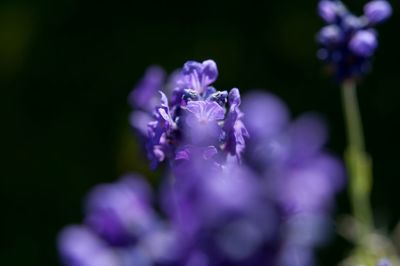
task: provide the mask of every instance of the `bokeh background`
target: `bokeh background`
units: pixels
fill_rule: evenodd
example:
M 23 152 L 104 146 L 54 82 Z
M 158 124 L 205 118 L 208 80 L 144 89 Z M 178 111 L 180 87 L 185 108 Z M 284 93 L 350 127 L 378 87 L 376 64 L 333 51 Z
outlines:
M 1 220 L 0 265 L 58 265 L 56 246 L 57 233 L 64 225 L 81 222 L 82 216 L 82 200 L 90 188 L 99 183 L 113 181 L 126 171 L 140 171 L 156 181 L 157 173 L 148 173 L 147 163 L 130 131 L 128 123 L 129 107 L 126 99 L 129 92 L 150 64 L 158 64 L 171 71 L 180 66 L 188 59 L 202 60 L 212 58 L 218 63 L 220 74 L 216 86 L 222 90 L 237 86 L 244 92 L 259 87 L 277 94 L 288 104 L 294 115 L 308 111 L 317 111 L 325 117 L 330 127 L 331 136 L 328 148 L 339 155 L 343 153 L 345 141 L 339 89 L 326 74 L 316 58 L 315 33 L 323 24 L 315 13 L 317 1 L 282 0 L 276 1 L 162 1 L 26 0 L 1 0 L 0 5 L 0 79 L 2 116 L 1 129 L 3 134 L 1 152 L 4 156 L 0 180 Z M 380 27 L 380 48 L 375 59 L 373 72 L 360 85 L 359 92 L 368 150 L 373 156 L 375 178 L 372 199 L 379 227 L 385 230 L 393 229 L 400 217 L 398 190 L 400 185 L 399 163 L 400 139 L 399 117 L 400 113 L 399 36 L 399 2 L 395 1 L 393 19 Z M 334 236 L 331 245 L 320 250 L 321 265 L 334 265 L 345 256 L 350 246 L 342 237 Z M 338 199 L 337 215 L 349 212 L 346 193 L 342 192 Z M 359 14 L 365 1 L 351 0 L 349 6 Z

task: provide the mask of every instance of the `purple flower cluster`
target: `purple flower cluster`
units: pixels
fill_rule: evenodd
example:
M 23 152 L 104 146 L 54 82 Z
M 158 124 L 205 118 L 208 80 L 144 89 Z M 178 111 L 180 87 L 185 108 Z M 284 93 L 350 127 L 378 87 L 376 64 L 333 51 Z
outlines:
M 315 114 L 305 114 L 291 122 L 286 107 L 275 96 L 265 93 L 255 92 L 247 95 L 243 103 L 243 110 L 246 115 L 244 120 L 252 137 L 249 141 L 246 156 L 247 162 L 261 177 L 266 193 L 278 207 L 281 221 L 281 251 L 279 255 L 280 265 L 314 265 L 314 249 L 326 240 L 327 232 L 331 222 L 329 214 L 334 206 L 334 195 L 344 186 L 344 168 L 339 160 L 325 151 L 324 147 L 327 137 L 326 127 L 320 117 Z M 256 114 L 265 114 L 261 116 Z
M 122 178 L 117 183 L 99 185 L 92 190 L 87 199 L 85 206 L 85 220 L 83 225 L 74 225 L 65 228 L 59 235 L 59 248 L 63 264 L 70 266 L 126 266 L 175 265 L 169 263 L 178 256 L 179 248 L 175 233 L 157 214 L 152 205 L 152 196 L 151 189 L 145 181 L 137 176 L 131 174 Z
M 133 125 L 143 131 L 143 124 L 147 122 L 147 152 L 153 168 L 167 158 L 177 161 L 188 160 L 196 154 L 201 154 L 205 160 L 212 160 L 218 164 L 234 157 L 239 160 L 245 145 L 245 140 L 248 136 L 247 131 L 241 120 L 242 116 L 239 106 L 241 101 L 238 88 L 231 89 L 229 93 L 225 91 L 218 91 L 210 85 L 218 78 L 218 70 L 214 60 L 207 60 L 201 63 L 193 61 L 186 62 L 180 72 L 174 76 L 172 84 L 173 88 L 168 98 L 165 92 L 161 90 L 163 77 L 159 69 L 150 69 L 140 84 L 131 94 L 133 105 L 148 112 L 134 112 L 131 121 Z M 153 99 L 158 95 L 162 99 L 155 105 Z M 152 120 L 149 119 L 149 109 L 152 109 Z M 143 105 L 142 99 L 152 99 Z
M 214 62 L 209 60 L 202 63 L 188 62 L 181 71 L 169 98 L 162 92 L 161 104 L 155 103 L 154 120 L 148 123 L 151 150 L 162 158 L 173 162 L 160 187 L 157 198 L 153 196 L 150 188 L 144 180 L 134 175 L 125 176 L 118 182 L 96 186 L 86 199 L 84 224 L 66 227 L 59 236 L 59 248 L 64 266 L 207 266 L 241 265 L 314 266 L 314 249 L 325 240 L 330 222 L 329 215 L 332 208 L 335 194 L 343 185 L 343 166 L 323 149 L 327 136 L 325 126 L 316 115 L 305 115 L 291 123 L 286 107 L 274 96 L 264 93 L 254 93 L 244 98 L 242 106 L 245 116 L 238 108 L 241 102 L 238 89 L 220 92 L 208 86 L 217 78 L 217 70 Z M 152 69 L 141 84 L 155 89 L 163 83 L 160 72 L 155 71 L 156 78 L 151 77 Z M 248 139 L 244 151 L 244 137 L 248 135 L 245 124 L 252 137 Z M 242 156 L 242 161 L 226 159 L 230 154 L 232 158 Z M 147 106 L 145 102 L 141 109 L 145 114 Z M 150 93 L 149 100 L 153 98 L 154 93 Z
M 339 81 L 351 78 L 357 78 L 368 72 L 370 67 L 370 59 L 373 55 L 378 45 L 377 34 L 373 27 L 378 24 L 383 22 L 391 16 L 392 10 L 390 4 L 385 0 L 372 0 L 364 6 L 364 16 L 358 17 L 352 14 L 341 1 L 331 0 L 320 0 L 318 7 L 318 11 L 320 16 L 328 25 L 322 28 L 317 35 L 317 41 L 321 47 L 318 53 L 318 57 L 323 61 L 328 64 L 334 74 Z

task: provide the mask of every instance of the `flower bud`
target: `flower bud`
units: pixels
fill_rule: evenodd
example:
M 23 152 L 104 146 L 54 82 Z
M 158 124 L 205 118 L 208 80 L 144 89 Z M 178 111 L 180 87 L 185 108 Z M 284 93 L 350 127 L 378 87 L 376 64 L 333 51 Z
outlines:
M 354 53 L 357 55 L 364 57 L 368 57 L 372 56 L 376 49 L 378 45 L 376 35 L 373 31 L 369 30 L 361 30 L 354 35 L 350 41 L 349 45 L 349 49 Z
M 373 0 L 365 5 L 364 8 L 364 12 L 370 23 L 375 24 L 380 23 L 384 21 L 390 17 L 392 13 L 392 9 L 390 5 L 387 1 L 383 0 Z

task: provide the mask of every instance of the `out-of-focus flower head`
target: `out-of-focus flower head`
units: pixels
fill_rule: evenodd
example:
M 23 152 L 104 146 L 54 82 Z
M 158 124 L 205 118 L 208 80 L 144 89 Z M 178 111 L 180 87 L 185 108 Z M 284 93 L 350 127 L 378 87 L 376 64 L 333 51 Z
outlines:
M 180 141 L 184 144 L 175 151 L 175 162 L 170 172 L 171 178 L 163 178 L 157 204 L 153 203 L 151 189 L 143 180 L 131 175 L 111 184 L 99 185 L 89 193 L 85 206 L 84 225 L 68 227 L 61 232 L 59 239 L 59 249 L 65 266 L 129 266 L 133 265 L 148 266 L 264 265 L 287 266 L 314 266 L 314 249 L 325 240 L 330 222 L 329 215 L 335 194 L 342 185 L 341 166 L 334 158 L 323 150 L 327 135 L 325 128 L 320 119 L 314 115 L 303 116 L 294 121 L 290 121 L 287 109 L 276 97 L 263 93 L 252 94 L 245 98 L 242 107 L 249 116 L 243 117 L 252 137 L 248 142 L 242 165 L 236 160 L 226 160 L 223 165 L 213 159 L 225 150 L 214 142 L 222 135 L 227 143 L 232 140 L 236 145 L 241 144 L 234 132 L 230 135 L 225 133 L 231 128 L 244 129 L 238 108 L 240 101 L 238 90 L 234 89 L 229 93 L 213 91 L 209 96 L 204 96 L 210 89 L 209 84 L 214 78 L 202 78 L 195 81 L 196 94 L 184 88 L 175 89 L 171 95 L 174 105 L 169 103 L 166 95 L 162 93 L 161 102 L 156 108 L 159 116 L 156 124 L 163 120 L 163 127 L 172 132 L 180 130 Z M 202 76 L 196 72 L 192 76 L 184 78 L 181 82 L 187 82 Z M 153 133 L 169 137 L 174 136 L 155 131 Z M 184 123 L 180 128 L 177 118 Z M 208 100 L 212 94 L 215 100 Z M 181 97 L 172 98 L 179 93 Z
M 202 259 L 208 263 L 204 265 L 274 265 L 279 247 L 279 215 L 275 205 L 266 195 L 261 184 L 262 180 L 245 165 L 240 165 L 234 162 L 230 162 L 221 167 L 215 167 L 211 164 L 202 164 L 202 171 L 182 171 L 175 175 L 176 179 L 172 183 L 165 179 L 162 200 L 164 209 L 174 226 L 182 237 L 181 244 L 190 248 L 185 254 L 190 254 L 187 260 L 191 261 L 200 254 Z M 184 167 L 189 167 L 195 161 L 189 160 Z
M 191 159 L 194 152 L 205 151 L 202 156 L 220 163 L 230 158 L 235 157 L 239 160 L 245 145 L 245 140 L 248 136 L 247 130 L 241 120 L 243 115 L 239 108 L 240 102 L 239 90 L 235 88 L 230 91 L 218 91 L 210 85 L 218 78 L 218 70 L 216 64 L 212 59 L 201 62 L 189 61 L 185 63 L 181 71 L 174 78 L 174 88 L 169 96 L 159 89 L 159 103 L 154 106 L 150 103 L 146 106 L 153 107 L 152 120 L 147 123 L 147 148 L 148 156 L 152 163 L 152 168 L 156 167 L 158 163 L 163 161 L 167 158 L 173 161 Z M 143 106 L 142 99 L 151 98 L 144 91 L 154 95 L 155 88 L 159 87 L 160 73 L 151 69 L 146 75 L 142 85 L 137 88 L 131 93 L 133 102 L 137 102 L 136 106 Z M 143 125 L 144 118 L 135 112 L 130 123 Z M 154 76 L 153 78 L 147 77 L 147 75 Z
M 127 245 L 130 243 L 135 242 L 138 237 L 150 230 L 156 225 L 156 217 L 151 205 L 151 195 L 149 185 L 139 179 L 131 175 L 121 179 L 118 183 L 100 185 L 96 186 L 89 195 L 86 201 L 86 217 L 85 222 L 97 233 L 113 245 L 119 246 Z
M 148 185 L 143 179 L 133 175 L 123 176 L 120 181 L 114 183 L 98 185 L 89 193 L 86 203 L 84 225 L 66 227 L 59 235 L 58 246 L 64 266 L 125 266 L 138 265 L 142 266 L 161 265 L 174 265 L 171 261 L 176 261 L 180 254 L 177 235 L 171 226 L 157 215 L 151 200 L 151 191 Z
M 58 246 L 62 261 L 64 265 L 73 266 L 95 265 L 108 266 L 116 266 L 120 265 L 118 256 L 110 249 L 104 241 L 88 228 L 84 226 L 70 226 L 63 229 L 59 236 L 59 244 Z
M 244 122 L 248 125 L 249 133 L 252 137 L 249 141 L 244 158 L 246 163 L 252 166 L 259 174 L 263 178 L 264 190 L 278 207 L 282 219 L 282 248 L 279 255 L 279 265 L 314 265 L 314 248 L 325 241 L 327 237 L 327 232 L 330 225 L 330 212 L 333 206 L 336 193 L 344 186 L 344 169 L 339 160 L 325 151 L 324 147 L 327 137 L 327 130 L 320 117 L 314 114 L 306 114 L 291 122 L 285 105 L 276 97 L 267 93 L 255 92 L 244 97 L 242 108 L 245 115 Z M 263 116 L 250 115 L 263 112 Z
M 320 0 L 318 7 L 318 12 L 320 16 L 328 25 L 323 27 L 319 32 L 317 36 L 317 41 L 320 46 L 318 53 L 318 58 L 325 62 L 339 81 L 352 78 L 358 78 L 367 73 L 370 68 L 370 60 L 378 47 L 377 34 L 373 27 L 378 24 L 383 22 L 391 16 L 392 10 L 390 4 L 385 0 L 372 0 L 364 6 L 364 15 L 359 17 L 352 14 L 341 1 L 331 0 Z
M 159 66 L 153 65 L 148 68 L 140 81 L 135 86 L 128 97 L 128 102 L 133 110 L 130 116 L 130 125 L 143 137 L 147 136 L 147 125 L 152 119 L 152 113 L 155 107 L 159 104 L 160 98 L 159 91 L 163 91 L 166 95 L 170 95 L 172 90 L 176 85 L 178 74 L 180 70 L 175 70 L 172 74 L 167 77 L 164 69 Z
M 385 258 L 380 259 L 377 263 L 376 266 L 392 266 L 392 264 L 389 259 Z

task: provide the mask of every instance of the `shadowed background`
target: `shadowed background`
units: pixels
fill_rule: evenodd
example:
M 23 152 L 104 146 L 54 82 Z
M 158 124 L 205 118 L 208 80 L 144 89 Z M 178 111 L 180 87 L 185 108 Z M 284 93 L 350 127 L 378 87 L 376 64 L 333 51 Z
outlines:
M 128 123 L 129 107 L 126 99 L 129 92 L 150 64 L 159 64 L 170 72 L 189 59 L 202 60 L 212 58 L 217 62 L 221 74 L 215 86 L 220 89 L 239 87 L 244 95 L 248 89 L 264 88 L 278 95 L 288 104 L 294 115 L 311 110 L 320 112 L 328 121 L 331 132 L 329 149 L 339 155 L 343 153 L 345 141 L 339 89 L 329 78 L 316 58 L 315 34 L 324 23 L 315 15 L 316 1 L 283 0 L 279 1 L 204 1 L 198 2 L 144 1 L 38 1 L 2 0 L 0 4 L 0 86 L 2 94 L 2 152 L 6 158 L 0 180 L 2 233 L 0 265 L 58 265 L 56 242 L 57 232 L 64 226 L 71 223 L 80 223 L 82 218 L 82 201 L 88 190 L 96 184 L 115 180 L 126 171 L 139 171 L 156 181 L 157 173 L 148 172 L 148 164 L 130 131 Z M 399 26 L 398 3 L 394 1 L 394 16 L 385 24 L 379 27 L 380 48 L 375 59 L 373 72 L 361 84 L 359 91 L 368 151 L 373 155 L 375 179 L 373 193 L 373 204 L 379 227 L 385 230 L 394 228 L 400 216 L 397 193 L 400 182 L 398 171 L 400 144 L 398 122 L 400 107 L 398 103 L 400 78 L 398 72 L 400 39 L 397 34 Z M 320 250 L 321 265 L 334 265 L 345 256 L 349 245 L 343 238 L 335 236 L 331 245 Z M 349 210 L 345 191 L 339 198 L 338 213 L 345 213 Z M 350 8 L 359 14 L 365 1 L 351 1 Z

